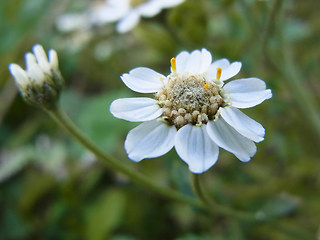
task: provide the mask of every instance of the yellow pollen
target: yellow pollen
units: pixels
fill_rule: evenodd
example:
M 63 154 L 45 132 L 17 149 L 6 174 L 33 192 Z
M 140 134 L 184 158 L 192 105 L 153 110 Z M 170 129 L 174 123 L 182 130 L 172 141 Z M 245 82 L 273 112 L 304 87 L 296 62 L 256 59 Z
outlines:
M 171 63 L 172 71 L 175 72 L 176 70 L 176 60 L 173 56 L 173 58 L 171 58 L 170 63 Z
M 218 81 L 221 77 L 222 68 L 221 70 L 221 68 L 217 68 L 217 72 L 216 77 Z
M 204 89 L 208 89 L 208 85 L 209 86 L 207 82 L 203 87 Z

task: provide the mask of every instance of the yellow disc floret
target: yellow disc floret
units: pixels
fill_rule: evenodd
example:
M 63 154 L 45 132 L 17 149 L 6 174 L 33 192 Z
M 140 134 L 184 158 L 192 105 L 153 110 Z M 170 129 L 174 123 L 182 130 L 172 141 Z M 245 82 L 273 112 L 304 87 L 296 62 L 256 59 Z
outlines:
M 206 76 L 203 74 L 194 75 L 189 73 L 177 74 L 176 71 L 175 59 L 171 58 L 171 65 L 173 73 L 167 77 L 168 82 L 166 84 L 156 95 L 159 104 L 163 109 L 163 119 L 179 128 L 187 124 L 198 125 L 205 124 L 210 120 L 214 119 L 218 111 L 219 107 L 223 105 L 224 101 L 222 96 L 223 92 L 222 88 L 212 81 L 207 81 Z

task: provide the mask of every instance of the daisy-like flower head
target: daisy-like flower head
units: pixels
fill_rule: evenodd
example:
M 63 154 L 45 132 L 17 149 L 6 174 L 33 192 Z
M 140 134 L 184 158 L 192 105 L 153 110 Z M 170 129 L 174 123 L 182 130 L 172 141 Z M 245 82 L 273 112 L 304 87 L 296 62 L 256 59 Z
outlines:
M 9 70 L 11 74 L 14 78 L 17 86 L 19 90 L 25 101 L 32 105 L 49 108 L 55 103 L 59 96 L 60 91 L 64 85 L 64 81 L 61 75 L 58 64 L 58 57 L 56 51 L 51 49 L 48 53 L 49 60 L 42 46 L 36 43 L 33 48 L 33 54 L 29 52 L 25 54 L 26 70 L 24 70 L 18 65 L 12 62 L 9 66 Z
M 173 7 L 185 1 L 183 0 L 105 0 L 105 3 L 94 8 L 92 10 L 89 15 L 90 22 L 94 24 L 103 24 L 105 23 L 119 21 L 116 28 L 118 32 L 123 33 L 127 32 L 133 28 L 137 25 L 141 17 L 152 17 L 158 14 L 162 9 L 167 8 Z
M 191 172 L 200 174 L 208 170 L 217 161 L 220 147 L 232 153 L 243 162 L 248 162 L 256 152 L 255 142 L 264 140 L 265 131 L 262 125 L 250 118 L 239 110 L 239 108 L 249 108 L 255 106 L 272 97 L 271 89 L 266 89 L 265 82 L 257 78 L 249 78 L 234 80 L 225 84 L 224 81 L 230 79 L 240 71 L 241 63 L 237 62 L 230 63 L 227 59 L 222 59 L 212 62 L 212 55 L 205 49 L 197 50 L 190 53 L 183 51 L 175 58 L 171 58 L 171 74 L 165 76 L 148 68 L 140 67 L 133 69 L 128 74 L 124 74 L 120 77 L 127 87 L 139 93 L 155 93 L 155 99 L 142 97 L 117 99 L 110 105 L 110 111 L 115 117 L 130 121 L 143 123 L 129 132 L 125 141 L 125 149 L 130 159 L 137 162 L 145 158 L 154 158 L 164 154 L 174 147 L 183 161 L 187 163 Z

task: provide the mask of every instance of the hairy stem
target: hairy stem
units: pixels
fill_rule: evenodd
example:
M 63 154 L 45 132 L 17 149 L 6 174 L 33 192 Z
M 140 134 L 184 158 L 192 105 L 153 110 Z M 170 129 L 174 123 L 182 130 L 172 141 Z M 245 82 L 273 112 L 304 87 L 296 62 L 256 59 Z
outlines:
M 262 51 L 264 55 L 267 55 L 267 43 L 270 36 L 274 27 L 279 11 L 280 12 L 282 4 L 282 0 L 274 0 L 270 14 L 263 33 L 262 44 Z
M 48 110 L 47 111 L 52 118 L 62 127 L 75 139 L 83 146 L 90 151 L 99 159 L 106 163 L 112 169 L 125 175 L 133 181 L 146 187 L 154 192 L 169 198 L 189 204 L 198 207 L 202 207 L 201 203 L 191 198 L 185 196 L 176 191 L 158 185 L 149 180 L 148 178 L 141 174 L 133 170 L 119 161 L 119 160 L 107 154 L 102 151 L 89 139 L 85 136 L 81 132 L 72 121 L 58 105 L 56 108 Z
M 192 173 L 190 174 L 191 182 L 192 189 L 194 193 L 203 204 L 209 209 L 211 213 L 214 213 L 215 204 L 212 200 L 212 203 L 204 193 L 200 182 L 200 176 L 201 175 Z
M 244 220 L 251 221 L 254 219 L 254 216 L 250 214 L 243 212 L 239 211 L 235 212 L 229 208 L 220 205 L 208 197 L 203 190 L 200 179 L 201 175 L 192 173 L 190 175 L 191 181 L 191 185 L 194 193 L 206 208 L 206 209 L 210 211 L 211 215 L 215 216 L 217 213 L 222 214 L 227 216 L 231 216 L 236 218 Z
M 207 210 L 212 216 L 219 215 L 227 216 L 233 218 L 244 221 L 253 222 L 259 222 L 254 214 L 238 211 L 233 209 L 216 203 L 208 199 L 201 188 L 199 175 L 192 174 L 192 182 L 194 191 L 200 201 L 185 196 L 174 190 L 155 184 L 142 174 L 131 169 L 122 163 L 117 159 L 101 151 L 92 141 L 82 134 L 82 133 L 72 121 L 58 105 L 55 108 L 46 110 L 51 117 L 75 139 L 83 146 L 94 154 L 98 158 L 107 164 L 112 169 L 125 175 L 133 181 L 141 185 L 162 196 L 188 204 L 191 206 L 205 210 Z M 314 239 L 311 234 L 301 231 L 293 226 L 289 225 L 284 225 L 274 220 L 270 225 L 276 226 L 279 231 L 284 232 L 295 238 L 302 239 Z

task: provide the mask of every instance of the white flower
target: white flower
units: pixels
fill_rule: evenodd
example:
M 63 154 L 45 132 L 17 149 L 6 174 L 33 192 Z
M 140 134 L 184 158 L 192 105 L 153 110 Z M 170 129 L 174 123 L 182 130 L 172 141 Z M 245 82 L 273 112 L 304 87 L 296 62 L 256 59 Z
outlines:
M 262 125 L 242 113 L 238 108 L 247 108 L 255 106 L 272 97 L 271 89 L 266 89 L 265 82 L 257 78 L 238 79 L 225 84 L 224 81 L 234 76 L 240 71 L 241 63 L 237 62 L 230 63 L 227 59 L 222 59 L 212 62 L 211 54 L 205 49 L 200 50 L 196 50 L 190 53 L 183 51 L 171 60 L 171 75 L 165 76 L 148 68 L 140 67 L 133 69 L 128 74 L 124 74 L 120 77 L 127 87 L 139 93 L 155 93 L 155 99 L 147 98 L 127 98 L 115 100 L 110 107 L 110 111 L 115 117 L 136 122 L 145 122 L 129 132 L 125 141 L 125 148 L 129 158 L 137 162 L 145 158 L 154 158 L 166 154 L 174 145 L 178 154 L 188 165 L 191 172 L 196 173 L 203 173 L 217 162 L 220 147 L 232 153 L 243 162 L 248 162 L 256 152 L 255 142 L 259 142 L 264 140 L 265 131 Z
M 92 9 L 89 15 L 89 21 L 95 24 L 99 25 L 111 22 L 119 21 L 116 28 L 118 32 L 123 33 L 127 32 L 133 28 L 137 25 L 141 17 L 152 17 L 158 14 L 162 9 L 167 8 L 173 7 L 183 2 L 185 0 L 105 0 L 105 4 Z
M 65 13 L 57 18 L 55 22 L 57 29 L 62 32 L 70 32 L 76 30 L 85 30 L 89 28 L 90 26 L 90 24 L 88 20 L 88 14 L 84 13 Z
M 41 45 L 37 44 L 33 48 L 33 54 L 29 52 L 25 54 L 26 70 L 24 70 L 18 65 L 12 62 L 9 66 L 9 70 L 11 74 L 14 78 L 18 88 L 25 100 L 31 104 L 36 105 L 42 105 L 47 107 L 51 106 L 54 101 L 58 98 L 59 92 L 64 85 L 64 81 L 61 75 L 58 64 L 58 57 L 56 51 L 51 49 L 48 53 L 48 58 L 46 53 Z

